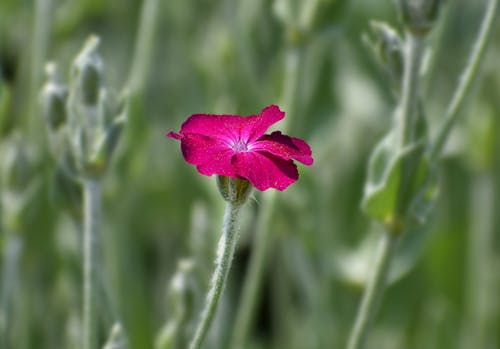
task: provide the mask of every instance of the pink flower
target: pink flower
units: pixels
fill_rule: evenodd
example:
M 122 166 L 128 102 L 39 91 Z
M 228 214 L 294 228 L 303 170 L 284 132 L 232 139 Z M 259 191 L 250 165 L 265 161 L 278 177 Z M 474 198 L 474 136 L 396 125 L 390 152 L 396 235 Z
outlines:
M 300 139 L 287 136 L 278 131 L 268 134 L 264 134 L 270 126 L 284 118 L 285 114 L 278 106 L 272 105 L 263 109 L 259 115 L 253 115 L 246 117 L 234 115 L 220 115 L 198 114 L 191 115 L 182 125 L 179 133 L 169 132 L 167 136 L 181 141 L 181 147 L 184 158 L 189 163 L 195 165 L 201 174 L 209 176 L 214 174 L 231 177 L 247 179 L 253 186 L 262 191 L 272 187 L 282 191 L 297 180 L 299 176 L 294 160 L 310 166 L 313 162 L 311 150 L 307 143 Z

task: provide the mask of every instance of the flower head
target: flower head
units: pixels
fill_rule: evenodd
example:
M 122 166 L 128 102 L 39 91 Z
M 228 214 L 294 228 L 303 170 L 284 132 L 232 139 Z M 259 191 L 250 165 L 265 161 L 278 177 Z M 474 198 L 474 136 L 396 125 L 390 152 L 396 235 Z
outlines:
M 278 131 L 268 134 L 264 134 L 270 126 L 284 118 L 285 114 L 278 106 L 272 105 L 263 109 L 260 114 L 250 116 L 197 114 L 191 115 L 183 124 L 179 133 L 169 132 L 167 136 L 181 141 L 181 150 L 186 161 L 196 166 L 199 173 L 209 176 L 215 174 L 229 177 L 246 179 L 256 188 L 263 191 L 269 188 L 274 188 L 282 191 L 297 180 L 299 176 L 294 160 L 310 166 L 313 162 L 310 148 L 306 142 L 300 139 L 285 135 Z

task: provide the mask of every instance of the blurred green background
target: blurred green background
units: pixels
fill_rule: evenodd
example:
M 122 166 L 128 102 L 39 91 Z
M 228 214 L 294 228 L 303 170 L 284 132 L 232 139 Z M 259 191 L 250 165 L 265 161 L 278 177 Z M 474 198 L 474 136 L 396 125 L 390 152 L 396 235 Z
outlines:
M 193 113 L 255 114 L 268 104 L 279 104 L 287 113 L 287 134 L 305 139 L 312 147 L 315 163 L 311 168 L 300 166 L 301 180 L 282 193 L 278 193 L 269 227 L 270 253 L 265 262 L 262 288 L 245 348 L 343 348 L 352 323 L 381 229 L 361 212 L 360 206 L 369 153 L 390 126 L 395 103 L 389 78 L 362 40 L 371 20 L 383 20 L 401 28 L 392 1 L 319 0 L 319 9 L 310 20 L 300 18 L 307 0 L 181 0 L 177 1 L 131 0 L 1 0 L 0 5 L 0 76 L 1 236 L 1 325 L 4 330 L 0 343 L 3 348 L 79 348 L 81 304 L 81 191 L 78 185 L 58 175 L 47 128 L 40 112 L 39 93 L 44 81 L 43 68 L 48 60 L 57 62 L 63 81 L 68 81 L 70 64 L 90 33 L 100 36 L 107 86 L 118 92 L 134 80 L 127 125 L 111 166 L 103 181 L 103 205 L 101 237 L 100 342 L 104 343 L 114 322 L 121 321 L 130 348 L 152 348 L 162 329 L 177 317 L 179 302 L 185 302 L 189 320 L 184 325 L 188 335 L 199 312 L 208 281 L 224 208 L 213 178 L 202 176 L 182 159 L 178 143 L 164 138 L 166 131 L 178 130 L 183 120 Z M 393 267 L 392 280 L 368 340 L 367 349 L 499 348 L 500 224 L 500 107 L 500 71 L 498 67 L 500 29 L 498 25 L 480 75 L 443 157 L 440 178 L 440 194 L 427 225 L 405 237 Z M 454 89 L 478 29 L 484 5 L 482 1 L 449 0 L 430 37 L 422 91 L 433 135 Z M 255 192 L 244 211 L 241 239 L 220 308 L 206 348 L 228 348 L 245 274 L 254 249 L 252 244 L 265 193 Z M 171 281 L 181 259 L 191 259 L 187 301 L 173 291 Z M 147 32 L 143 39 L 137 39 L 141 27 Z M 147 5 L 151 11 L 140 18 Z

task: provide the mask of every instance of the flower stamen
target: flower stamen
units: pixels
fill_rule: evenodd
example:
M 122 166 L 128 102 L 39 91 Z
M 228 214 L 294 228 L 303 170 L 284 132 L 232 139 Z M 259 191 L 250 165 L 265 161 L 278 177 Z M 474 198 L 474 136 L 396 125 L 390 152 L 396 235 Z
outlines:
M 232 143 L 231 146 L 232 149 L 237 152 L 243 152 L 248 151 L 247 143 L 242 139 L 238 139 L 238 140 Z

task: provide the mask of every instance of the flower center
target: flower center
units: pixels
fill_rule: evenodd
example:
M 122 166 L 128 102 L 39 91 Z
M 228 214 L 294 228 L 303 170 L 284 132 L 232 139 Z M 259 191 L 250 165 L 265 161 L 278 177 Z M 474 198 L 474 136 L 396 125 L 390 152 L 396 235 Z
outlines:
M 243 152 L 248 150 L 248 149 L 247 145 L 245 141 L 241 139 L 238 139 L 238 140 L 233 143 L 232 143 L 231 147 L 234 151 L 239 152 Z

